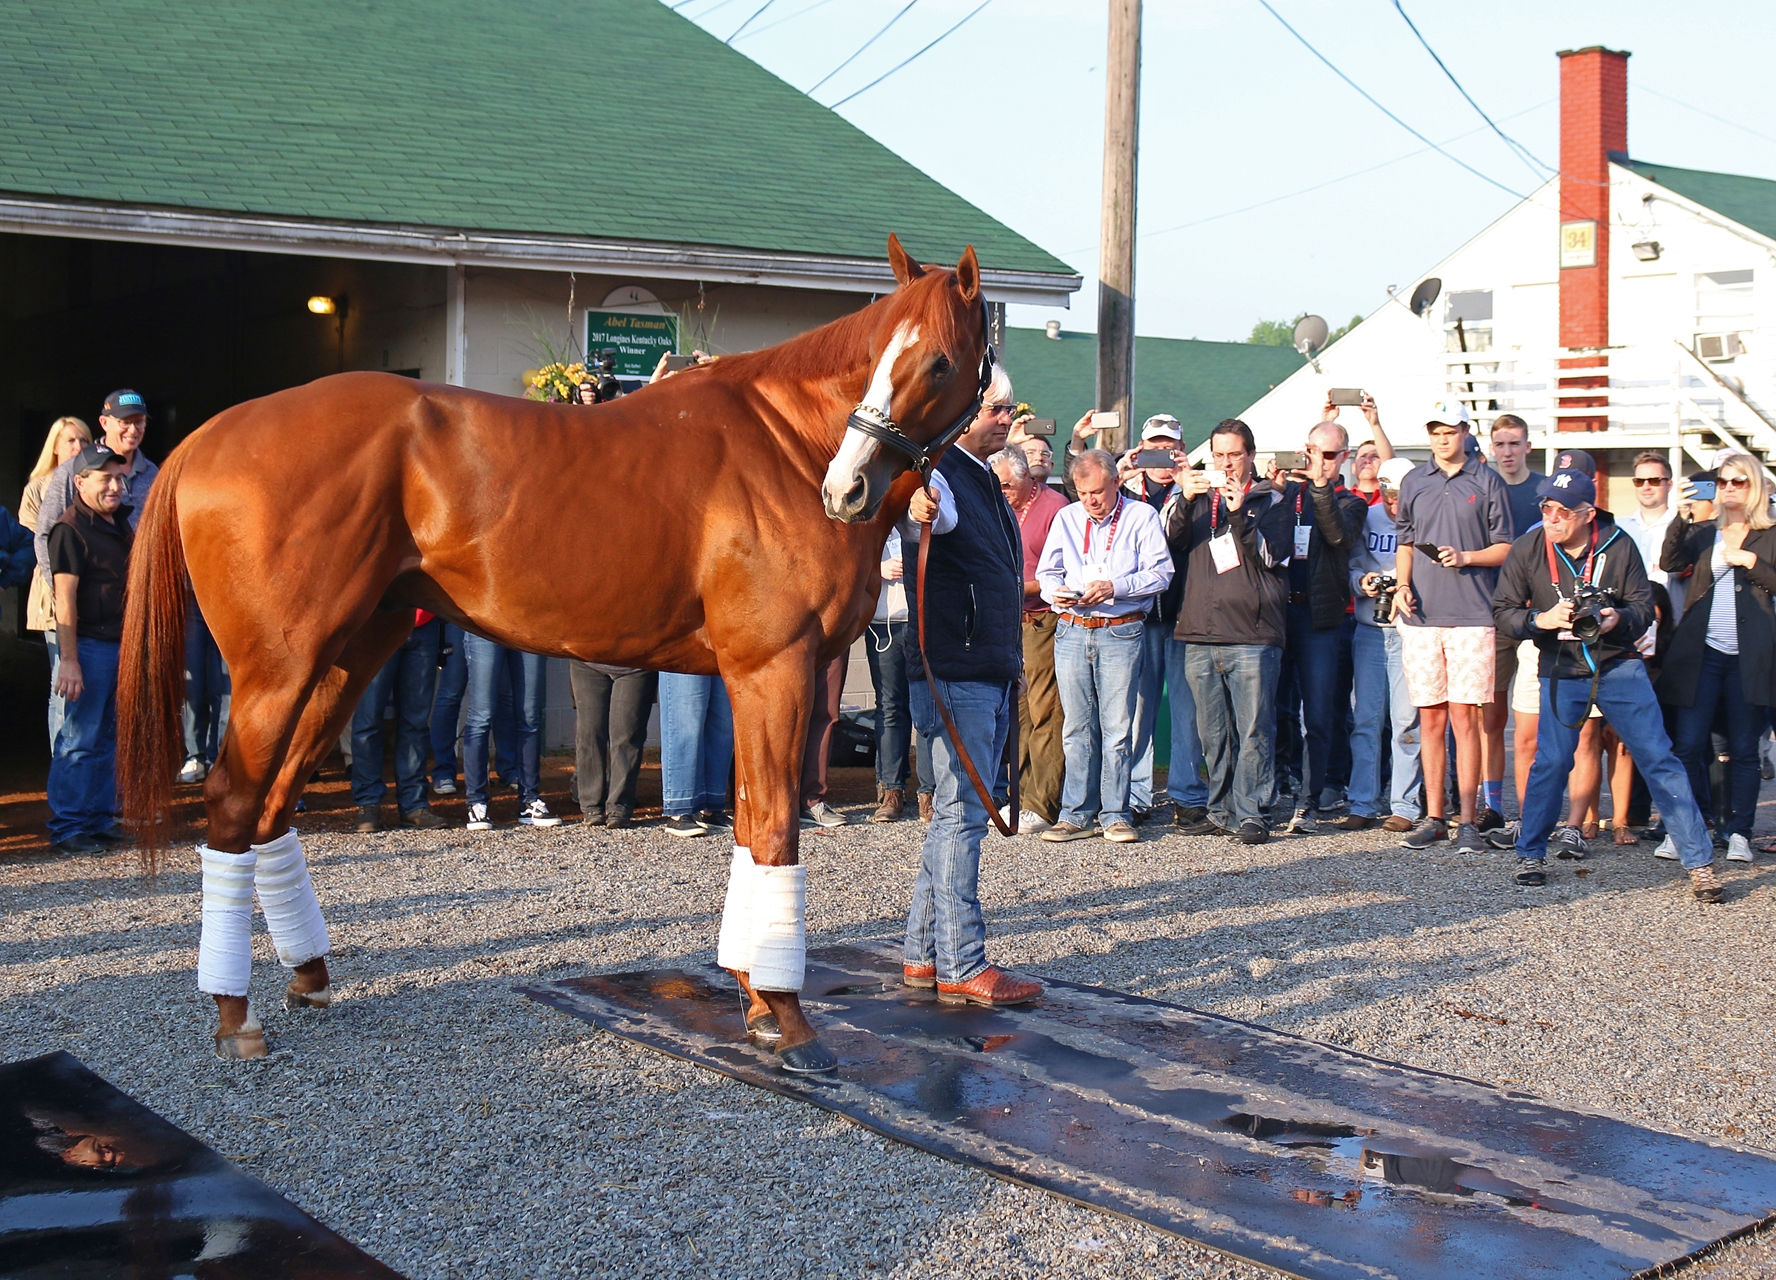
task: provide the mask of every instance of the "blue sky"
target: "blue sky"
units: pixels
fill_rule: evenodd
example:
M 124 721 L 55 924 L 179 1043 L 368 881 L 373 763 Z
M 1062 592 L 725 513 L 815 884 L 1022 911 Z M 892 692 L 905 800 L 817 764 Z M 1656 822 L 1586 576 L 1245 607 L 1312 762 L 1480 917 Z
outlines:
M 1137 329 L 1145 335 L 1242 339 L 1256 320 L 1314 311 L 1338 323 L 1381 304 L 1387 285 L 1406 283 L 1513 205 L 1514 197 L 1431 151 L 1340 81 L 1254 0 L 1148 0 L 1145 9 L 1137 262 Z M 1058 317 L 1068 329 L 1094 329 L 1106 18 L 1104 0 L 991 0 L 983 11 L 913 64 L 838 108 L 846 118 L 982 208 L 1070 263 L 1088 278 L 1069 311 L 1013 307 L 1012 323 L 1033 326 Z M 1406 11 L 1479 105 L 1542 162 L 1557 163 L 1557 50 L 1599 44 L 1630 51 L 1629 150 L 1639 159 L 1776 179 L 1776 115 L 1770 112 L 1768 52 L 1776 46 L 1776 6 L 1706 3 L 1679 7 L 1636 0 L 1497 0 L 1489 6 L 1404 0 Z M 1273 7 L 1348 75 L 1408 123 L 1502 185 L 1526 193 L 1539 173 L 1496 137 L 1431 61 L 1388 0 L 1271 0 Z M 693 0 L 678 11 L 724 40 L 749 21 L 733 46 L 798 88 L 810 89 L 904 7 L 904 0 L 770 0 Z M 981 0 L 921 0 L 883 37 L 813 95 L 827 105 L 862 87 L 965 17 Z

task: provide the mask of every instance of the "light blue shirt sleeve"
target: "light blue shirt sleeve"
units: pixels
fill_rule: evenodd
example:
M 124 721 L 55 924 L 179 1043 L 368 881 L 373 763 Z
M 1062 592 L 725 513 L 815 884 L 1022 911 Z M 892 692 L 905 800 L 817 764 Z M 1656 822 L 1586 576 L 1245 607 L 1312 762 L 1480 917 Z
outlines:
M 930 475 L 931 487 L 937 498 L 939 510 L 932 524 L 933 534 L 946 534 L 954 530 L 958 521 L 958 514 L 953 492 L 944 476 L 935 470 Z M 920 524 L 909 516 L 904 516 L 896 528 L 903 542 L 915 544 L 919 541 L 921 532 Z

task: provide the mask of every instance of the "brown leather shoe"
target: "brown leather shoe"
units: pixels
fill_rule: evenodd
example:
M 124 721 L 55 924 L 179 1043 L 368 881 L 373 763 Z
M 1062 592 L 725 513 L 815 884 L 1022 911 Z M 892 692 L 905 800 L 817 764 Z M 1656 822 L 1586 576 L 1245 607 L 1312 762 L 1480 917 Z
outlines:
M 1411 819 L 1396 814 L 1390 816 L 1382 822 L 1382 826 L 1384 830 L 1395 834 L 1410 831 L 1415 825 Z
M 955 1005 L 970 1003 L 993 1007 L 1027 1003 L 1041 996 L 1044 989 L 1040 982 L 1018 977 L 991 965 L 965 982 L 954 984 L 938 982 L 937 987 L 939 1003 Z
M 874 823 L 887 823 L 897 821 L 901 816 L 904 803 L 904 793 L 902 789 L 895 788 L 883 790 L 878 807 L 869 820 Z
M 1343 817 L 1327 823 L 1326 825 L 1340 830 L 1355 831 L 1365 830 L 1375 825 L 1376 819 L 1368 816 L 1353 814 L 1349 814 Z
M 929 989 L 937 986 L 935 965 L 917 965 L 903 964 L 903 985 L 914 988 Z
M 918 793 L 918 806 L 921 821 L 928 823 L 933 820 L 934 812 L 933 799 L 931 793 L 922 792 Z

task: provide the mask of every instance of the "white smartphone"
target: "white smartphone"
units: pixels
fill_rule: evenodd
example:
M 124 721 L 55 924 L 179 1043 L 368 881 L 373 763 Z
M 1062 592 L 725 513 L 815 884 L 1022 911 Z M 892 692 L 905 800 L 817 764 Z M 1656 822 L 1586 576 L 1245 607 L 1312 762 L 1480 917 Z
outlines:
M 1227 473 L 1224 469 L 1216 468 L 1206 468 L 1204 474 L 1212 488 L 1220 488 L 1226 485 L 1227 479 Z
M 1100 433 L 1106 430 L 1114 431 L 1120 428 L 1120 413 L 1113 411 L 1094 411 L 1091 416 L 1088 430 L 1094 433 Z

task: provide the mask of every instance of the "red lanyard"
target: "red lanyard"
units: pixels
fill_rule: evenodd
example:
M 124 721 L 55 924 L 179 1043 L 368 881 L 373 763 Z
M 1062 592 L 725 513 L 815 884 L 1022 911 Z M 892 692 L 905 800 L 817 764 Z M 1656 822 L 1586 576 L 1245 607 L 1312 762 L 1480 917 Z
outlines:
M 1109 524 L 1103 553 L 1108 556 L 1112 547 L 1126 498 L 1119 495 L 1118 504 Z M 1093 522 L 1088 513 L 1085 528 L 1083 552 L 1082 558 L 1089 564 L 1091 555 L 1091 537 Z
M 1582 574 L 1575 569 L 1575 580 L 1589 583 L 1593 569 L 1599 534 L 1594 520 L 1592 527 L 1589 545 Z M 1552 584 L 1559 597 L 1560 593 L 1558 570 L 1555 558 L 1555 541 L 1547 533 L 1544 524 L 1544 544 Z M 1561 555 L 1565 555 L 1563 547 Z
M 1218 518 L 1221 499 L 1221 490 L 1217 488 L 1211 492 L 1211 511 L 1210 528 L 1212 538 L 1218 525 Z M 1248 495 L 1254 482 L 1249 479 L 1242 490 L 1242 495 Z M 1299 512 L 1299 496 L 1297 510 Z
M 1298 489 L 1294 509 L 1294 525 L 1299 528 L 1300 522 L 1300 518 L 1303 508 L 1303 501 L 1304 489 Z

